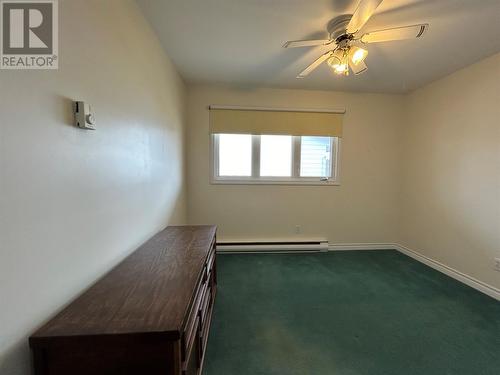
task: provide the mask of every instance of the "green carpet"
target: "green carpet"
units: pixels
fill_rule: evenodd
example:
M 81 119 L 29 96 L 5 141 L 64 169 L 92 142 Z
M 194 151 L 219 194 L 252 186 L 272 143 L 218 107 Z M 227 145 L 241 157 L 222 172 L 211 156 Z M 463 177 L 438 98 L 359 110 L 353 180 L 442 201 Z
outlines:
M 362 251 L 307 254 L 273 254 L 217 255 L 218 291 L 203 375 L 303 375 L 307 374 L 360 375 L 496 375 L 500 374 L 500 303 L 398 252 L 389 251 Z

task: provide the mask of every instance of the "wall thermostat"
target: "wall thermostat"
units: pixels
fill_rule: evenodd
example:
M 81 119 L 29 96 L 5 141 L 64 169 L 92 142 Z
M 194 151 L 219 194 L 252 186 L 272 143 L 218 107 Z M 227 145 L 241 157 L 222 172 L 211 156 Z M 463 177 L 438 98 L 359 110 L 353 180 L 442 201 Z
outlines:
M 85 129 L 94 130 L 96 129 L 95 122 L 95 118 L 90 105 L 82 101 L 76 101 L 74 104 L 75 121 L 75 125 L 80 128 Z

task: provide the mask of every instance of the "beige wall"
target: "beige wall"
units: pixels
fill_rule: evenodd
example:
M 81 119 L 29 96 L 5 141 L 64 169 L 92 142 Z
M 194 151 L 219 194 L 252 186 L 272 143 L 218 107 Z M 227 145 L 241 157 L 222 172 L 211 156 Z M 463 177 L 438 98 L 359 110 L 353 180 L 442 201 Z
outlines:
M 134 2 L 122 0 L 60 0 L 60 69 L 56 71 L 0 71 L 0 371 L 2 375 L 29 374 L 29 355 L 27 337 L 33 330 L 136 247 L 168 223 L 184 223 L 185 207 L 183 176 L 183 159 L 184 85 Z M 93 105 L 97 120 L 97 131 L 83 131 L 72 126 L 72 101 L 76 99 L 85 100 Z
M 402 185 L 400 241 L 405 246 L 446 265 L 500 289 L 500 273 L 493 269 L 495 257 L 500 257 L 500 53 L 491 57 L 433 83 L 409 95 L 407 99 L 407 118 L 402 135 Z
M 396 236 L 399 153 L 399 130 L 403 116 L 402 108 L 403 97 L 394 95 L 354 94 L 319 91 L 266 89 L 244 90 L 210 86 L 190 86 L 188 90 L 188 215 L 190 223 L 214 223 L 219 225 L 219 238 L 224 239 L 256 239 L 312 237 L 325 238 L 334 243 L 378 242 L 393 242 Z M 209 180 L 209 163 L 208 104 L 284 107 L 332 108 L 345 107 L 347 111 L 344 121 L 344 136 L 342 141 L 340 186 L 284 186 L 210 185 Z M 295 235 L 295 225 L 300 225 L 303 231 L 300 235 Z

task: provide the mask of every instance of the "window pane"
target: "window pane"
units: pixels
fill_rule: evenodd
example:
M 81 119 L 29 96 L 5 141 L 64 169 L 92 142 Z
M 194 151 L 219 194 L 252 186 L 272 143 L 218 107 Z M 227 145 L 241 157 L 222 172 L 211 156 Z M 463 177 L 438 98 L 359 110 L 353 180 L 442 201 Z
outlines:
M 273 177 L 291 176 L 292 166 L 292 136 L 261 135 L 260 176 Z
M 244 134 L 219 134 L 219 176 L 251 176 L 252 143 L 252 136 Z
M 302 136 L 301 139 L 301 154 L 300 177 L 331 177 L 331 158 L 332 154 L 331 145 L 331 137 L 326 137 Z

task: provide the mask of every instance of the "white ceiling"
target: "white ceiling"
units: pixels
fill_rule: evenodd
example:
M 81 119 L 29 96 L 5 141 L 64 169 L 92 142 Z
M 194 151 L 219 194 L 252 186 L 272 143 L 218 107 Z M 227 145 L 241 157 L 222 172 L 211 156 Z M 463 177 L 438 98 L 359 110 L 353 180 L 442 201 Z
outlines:
M 325 64 L 304 79 L 295 79 L 296 75 L 318 56 L 327 51 L 329 47 L 283 49 L 282 44 L 288 40 L 327 37 L 326 26 L 329 20 L 339 15 L 353 12 L 358 0 L 137 0 L 140 7 L 156 31 L 168 54 L 184 78 L 190 82 L 222 83 L 246 87 L 254 86 L 397 93 L 409 91 L 500 51 L 500 0 L 385 0 L 362 31 L 368 31 L 427 22 L 431 26 L 423 38 L 416 40 L 401 41 L 368 45 L 369 54 L 366 61 L 369 68 L 367 72 L 359 76 L 340 77 L 333 74 Z

